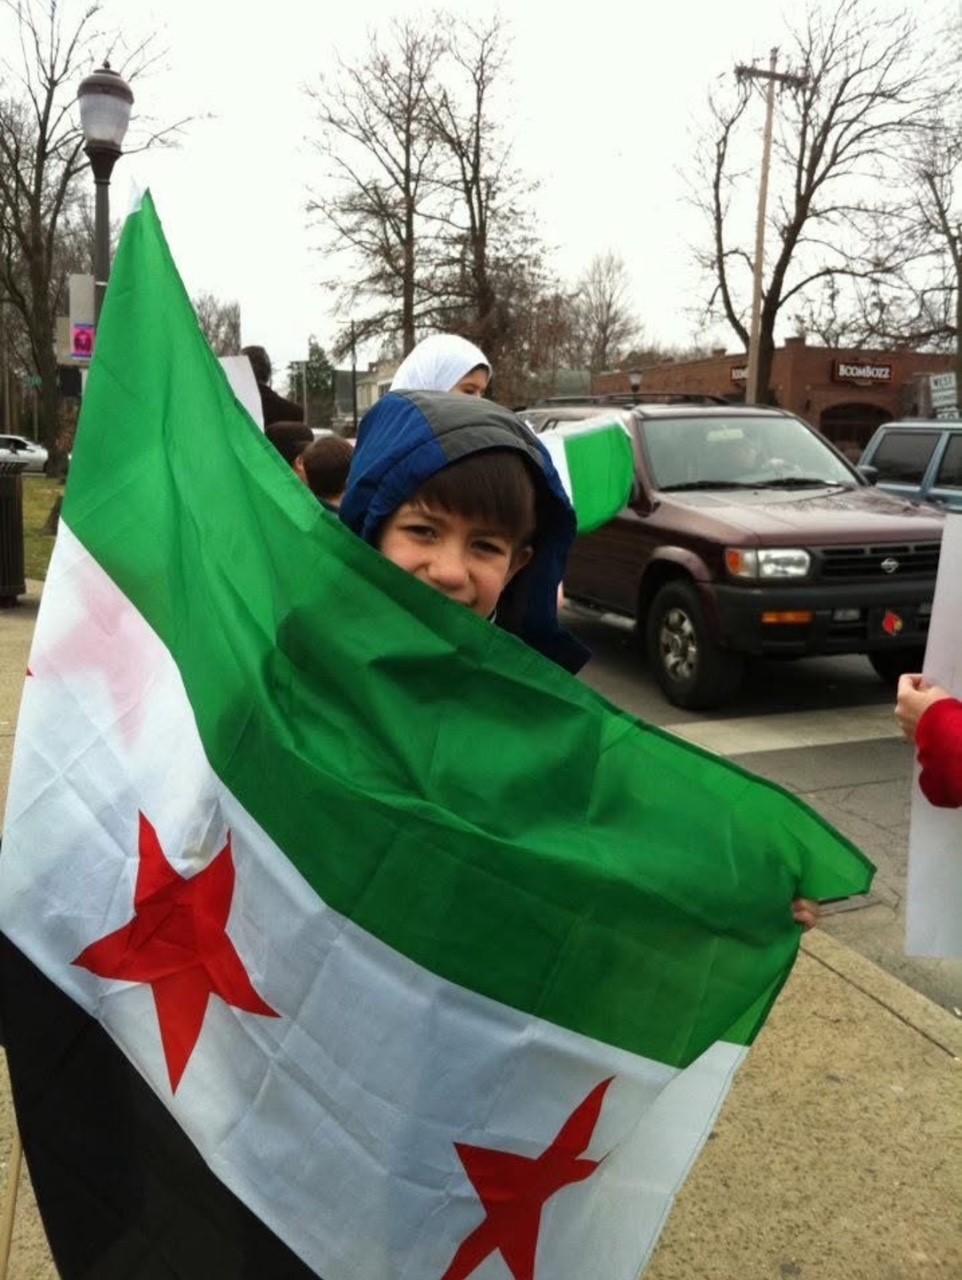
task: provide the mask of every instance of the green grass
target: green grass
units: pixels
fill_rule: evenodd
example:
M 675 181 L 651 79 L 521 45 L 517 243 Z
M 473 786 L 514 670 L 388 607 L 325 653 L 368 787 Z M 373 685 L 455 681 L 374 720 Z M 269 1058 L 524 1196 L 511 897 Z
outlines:
M 23 476 L 23 511 L 25 550 L 25 572 L 27 578 L 45 579 L 54 541 L 53 536 L 42 531 L 57 499 L 62 497 L 64 490 L 60 483 L 37 473 Z

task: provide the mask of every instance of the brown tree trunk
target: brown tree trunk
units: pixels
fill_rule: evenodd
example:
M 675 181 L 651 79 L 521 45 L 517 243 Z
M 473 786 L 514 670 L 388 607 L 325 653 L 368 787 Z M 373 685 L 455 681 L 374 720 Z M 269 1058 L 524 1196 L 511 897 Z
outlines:
M 56 355 L 53 346 L 53 332 L 48 343 L 42 344 L 37 354 L 37 373 L 41 380 L 39 391 L 39 432 L 41 440 L 48 450 L 49 458 L 47 470 L 49 475 L 58 477 L 64 474 L 66 469 L 66 454 L 62 446 L 59 410 L 60 401 Z
M 30 265 L 30 314 L 27 319 L 36 373 L 40 380 L 38 395 L 39 421 L 39 438 L 49 452 L 48 474 L 61 475 L 66 465 L 58 437 L 60 433 L 58 369 L 55 348 L 55 319 L 50 298 L 50 284 L 49 265 L 43 251 L 42 229 L 39 216 L 33 218 L 33 250 Z
M 962 259 L 958 259 L 956 265 L 955 316 L 955 337 L 954 366 L 956 382 L 956 413 L 962 412 Z
M 759 328 L 759 351 L 758 404 L 763 405 L 771 405 L 774 401 L 772 382 L 773 359 L 775 350 L 774 329 L 780 303 L 788 258 L 783 246 L 783 251 L 774 268 L 772 278 L 767 291 L 764 295 Z
M 43 527 L 43 532 L 54 537 L 58 531 L 60 514 L 63 501 L 63 494 L 57 496 L 54 504 L 47 518 Z
M 774 342 L 771 334 L 761 334 L 759 349 L 759 405 L 770 405 L 774 403 L 774 395 L 771 383 L 774 352 Z
M 409 206 L 405 217 L 405 240 L 403 248 L 402 311 L 402 353 L 405 357 L 415 346 L 415 320 L 414 311 L 415 289 L 415 247 L 414 210 Z
M 474 234 L 473 253 L 473 269 L 477 331 L 477 339 L 478 343 L 489 359 L 497 363 L 502 342 L 497 313 L 497 301 L 488 271 L 486 238 L 476 230 Z

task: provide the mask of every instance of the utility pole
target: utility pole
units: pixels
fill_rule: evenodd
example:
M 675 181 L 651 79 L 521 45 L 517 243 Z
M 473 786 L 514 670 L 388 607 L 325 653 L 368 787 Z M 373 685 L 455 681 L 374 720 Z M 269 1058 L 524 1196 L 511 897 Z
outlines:
M 739 80 L 767 80 L 766 109 L 761 170 L 759 184 L 753 280 L 753 293 L 745 400 L 747 404 L 758 404 L 766 389 L 759 386 L 760 358 L 760 333 L 764 262 L 764 244 L 773 124 L 775 90 L 776 84 L 788 84 L 794 87 L 803 87 L 807 82 L 807 76 L 776 71 L 778 48 L 771 48 L 769 70 L 743 65 L 736 66 L 735 73 Z
M 304 421 L 309 426 L 308 382 L 307 373 L 308 361 L 301 361 L 302 398 L 304 409 Z

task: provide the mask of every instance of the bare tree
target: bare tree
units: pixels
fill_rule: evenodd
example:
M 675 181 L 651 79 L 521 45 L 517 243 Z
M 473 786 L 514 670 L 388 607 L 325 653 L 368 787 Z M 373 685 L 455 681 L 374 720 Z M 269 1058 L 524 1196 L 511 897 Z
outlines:
M 383 40 L 372 34 L 368 56 L 358 66 L 341 62 L 335 79 L 310 92 L 321 128 L 315 146 L 330 164 L 329 187 L 316 191 L 307 207 L 325 230 L 325 248 L 346 255 L 347 269 L 339 281 L 332 281 L 343 309 L 365 308 L 354 324 L 357 341 L 398 339 L 405 354 L 420 334 L 438 327 L 461 332 L 479 342 L 497 367 L 509 350 L 516 327 L 511 307 L 520 296 L 528 297 L 541 266 L 542 246 L 535 232 L 527 197 L 532 189 L 510 166 L 510 150 L 496 118 L 495 99 L 504 82 L 509 42 L 499 18 L 475 27 L 437 13 L 421 24 L 394 22 Z M 347 325 L 333 348 L 338 357 L 347 349 Z
M 858 292 L 854 300 L 830 298 L 829 314 L 841 314 L 839 327 L 866 340 L 955 352 L 957 384 L 962 387 L 962 192 L 959 187 L 962 153 L 961 123 L 939 112 L 905 157 L 908 193 L 902 205 L 890 211 L 878 234 L 897 239 L 904 248 L 904 260 L 898 272 Z M 954 106 L 954 95 L 947 94 L 948 102 Z
M 957 386 L 962 388 L 962 191 L 958 185 L 962 166 L 962 137 L 957 108 L 953 99 L 957 118 L 950 120 L 943 114 L 934 119 L 910 171 L 913 202 L 909 205 L 906 232 L 915 239 L 918 250 L 918 272 L 916 280 L 908 277 L 910 304 L 909 323 L 900 325 L 901 339 L 952 347 L 954 351 Z
M 506 138 L 497 115 L 496 100 L 507 79 L 511 38 L 501 17 L 496 15 L 480 26 L 447 17 L 443 21 L 446 47 L 445 76 L 439 89 L 426 101 L 430 121 L 443 153 L 438 182 L 453 202 L 449 212 L 443 217 L 445 256 L 437 295 L 448 304 L 450 320 L 481 346 L 497 366 L 503 363 L 512 342 L 512 304 L 538 274 L 543 250 L 531 216 L 532 185 L 512 166 L 510 140 Z
M 498 310 L 498 346 L 489 345 L 484 348 L 493 364 L 492 394 L 502 403 L 512 406 L 522 405 L 539 396 L 554 393 L 560 373 L 567 365 L 567 351 L 570 340 L 572 313 L 569 296 L 552 276 L 540 252 L 533 252 L 524 262 L 512 262 L 502 275 L 502 264 L 493 264 L 491 279 Z M 461 327 L 465 332 L 474 333 L 469 316 Z
M 85 214 L 78 181 L 87 165 L 74 105 L 79 79 L 93 65 L 93 54 L 112 53 L 127 80 L 134 79 L 154 64 L 150 39 L 124 53 L 117 36 L 97 28 L 99 5 L 91 4 L 68 26 L 55 0 L 1 0 L 16 22 L 19 36 L 16 57 L 2 65 L 6 87 L 0 102 L 0 288 L 22 319 L 30 347 L 32 365 L 40 381 L 40 427 L 56 468 L 62 450 L 58 438 L 58 387 L 55 342 L 56 319 L 67 269 L 78 269 L 75 256 L 79 251 L 82 264 L 88 255 L 78 249 L 77 232 Z M 167 140 L 181 125 L 148 133 L 132 150 Z
M 594 257 L 577 285 L 574 302 L 576 339 L 583 363 L 593 373 L 612 368 L 638 335 L 639 325 L 630 305 L 630 284 L 626 267 L 622 258 L 610 251 Z
M 216 356 L 236 355 L 240 350 L 241 325 L 239 304 L 236 300 L 222 301 L 210 292 L 201 292 L 193 301 L 194 306 L 201 329 Z
M 438 143 L 425 118 L 442 44 L 434 26 L 421 28 L 412 22 L 392 22 L 386 44 L 372 34 L 369 53 L 363 64 L 353 67 L 341 61 L 334 82 L 309 90 L 322 131 L 313 146 L 330 163 L 329 188 L 312 194 L 307 210 L 317 216 L 325 231 L 326 250 L 348 254 L 353 261 L 350 282 L 339 290 L 342 306 L 375 305 L 354 324 L 358 341 L 392 332 L 399 332 L 404 354 L 414 346 L 418 325 L 430 320 L 433 297 L 430 285 L 432 236 L 429 219 L 438 199 L 435 178 Z
M 883 204 L 897 204 L 899 175 L 894 155 L 907 138 L 922 128 L 931 109 L 932 91 L 916 44 L 914 21 L 906 14 L 889 16 L 859 0 L 840 0 L 832 11 L 812 10 L 801 27 L 790 32 L 788 63 L 808 78 L 804 86 L 782 91 L 773 151 L 773 189 L 776 195 L 768 229 L 770 267 L 764 284 L 760 336 L 760 382 L 769 387 L 776 321 L 787 304 L 802 308 L 813 293 L 827 286 L 838 292 L 849 282 L 879 282 L 898 275 L 909 251 L 900 240 L 883 240 L 876 233 Z M 712 131 L 701 147 L 695 203 L 705 214 L 709 235 L 699 260 L 711 280 L 708 310 L 721 312 L 746 348 L 748 344 L 746 314 L 750 302 L 753 259 L 748 247 L 750 219 L 738 219 L 738 197 L 754 193 L 754 172 L 737 136 L 746 123 L 752 90 L 743 82 L 730 94 L 716 95 L 710 102 Z

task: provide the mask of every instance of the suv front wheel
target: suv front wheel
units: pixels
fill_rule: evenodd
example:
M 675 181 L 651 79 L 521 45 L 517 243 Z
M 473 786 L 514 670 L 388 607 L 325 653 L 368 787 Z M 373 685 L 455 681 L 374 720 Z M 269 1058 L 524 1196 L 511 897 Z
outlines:
M 709 634 L 700 600 L 695 586 L 683 581 L 668 582 L 657 593 L 648 612 L 646 622 L 646 644 L 649 663 L 662 691 L 673 704 L 686 709 L 709 709 L 728 701 L 737 690 L 744 672 L 744 657 L 720 648 Z
M 876 673 L 883 682 L 893 685 L 897 684 L 900 675 L 906 672 L 916 673 L 921 671 L 924 660 L 925 650 L 923 645 L 896 650 L 877 651 L 867 655 Z

